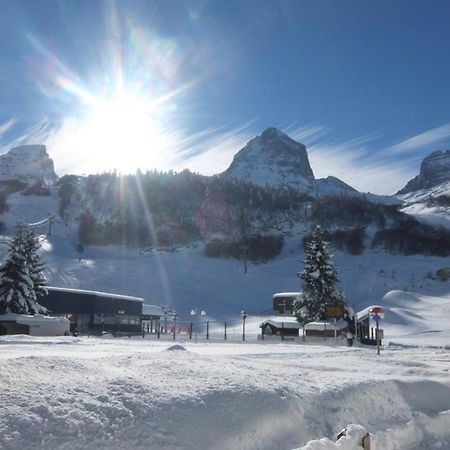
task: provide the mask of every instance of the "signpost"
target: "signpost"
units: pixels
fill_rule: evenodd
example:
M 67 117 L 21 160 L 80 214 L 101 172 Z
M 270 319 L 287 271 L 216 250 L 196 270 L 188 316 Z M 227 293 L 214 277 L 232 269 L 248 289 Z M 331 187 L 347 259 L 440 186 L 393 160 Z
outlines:
M 384 318 L 384 312 L 383 308 L 376 306 L 375 306 L 371 308 L 369 312 L 372 319 L 376 324 L 376 336 L 377 352 L 378 356 L 380 353 L 381 335 L 381 331 L 379 327 L 379 323 L 382 318 Z

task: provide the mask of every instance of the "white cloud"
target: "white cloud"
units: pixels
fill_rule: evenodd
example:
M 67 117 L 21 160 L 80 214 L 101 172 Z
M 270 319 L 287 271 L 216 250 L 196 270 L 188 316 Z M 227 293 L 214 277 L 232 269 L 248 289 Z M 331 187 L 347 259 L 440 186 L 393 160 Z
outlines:
M 284 129 L 290 136 L 306 145 L 311 165 L 316 178 L 323 178 L 330 175 L 338 177 L 355 188 L 363 192 L 368 191 L 379 194 L 393 194 L 405 185 L 412 178 L 418 174 L 421 160 L 431 151 L 435 150 L 434 146 L 450 137 L 450 123 L 410 137 L 394 145 L 383 148 L 377 148 L 377 140 L 380 136 L 376 134 L 371 134 L 344 141 L 334 141 L 330 138 L 332 131 L 323 126 L 315 125 Z
M 7 152 L 12 148 L 20 145 L 35 144 L 43 144 L 54 131 L 53 127 L 47 119 L 42 120 L 33 125 L 19 131 L 15 131 L 20 125 L 20 123 L 14 119 L 10 119 L 10 120 L 0 125 L 0 154 Z M 6 137 L 7 133 L 12 134 L 12 137 Z
M 308 145 L 318 140 L 318 139 L 323 138 L 329 134 L 330 130 L 323 126 L 319 125 L 314 125 L 298 126 L 293 125 L 286 127 L 282 128 L 283 132 L 289 135 L 290 137 L 298 142 Z
M 395 153 L 401 153 L 408 152 L 416 150 L 421 150 L 432 145 L 436 145 L 440 143 L 444 140 L 450 138 L 450 122 L 443 125 L 424 132 L 408 138 L 386 149 L 386 152 Z
M 2 139 L 3 135 L 7 133 L 14 125 L 16 122 L 16 120 L 15 119 L 11 119 L 6 121 L 5 122 L 0 124 L 0 139 Z
M 211 175 L 219 173 L 225 170 L 230 164 L 235 154 L 246 145 L 249 140 L 256 136 L 252 128 L 254 121 L 250 121 L 240 126 L 229 130 L 221 129 L 209 129 L 190 135 L 185 134 L 178 142 L 178 150 L 176 155 L 177 161 L 176 163 L 177 169 L 188 168 L 192 171 L 201 173 L 207 175 Z
M 414 164 L 396 162 L 389 159 L 375 159 L 363 144 L 358 144 L 358 140 L 332 144 L 323 144 L 319 143 L 309 147 L 310 162 L 316 177 L 321 178 L 331 175 L 339 178 L 358 190 L 364 192 L 368 191 L 379 194 L 392 194 L 401 188 L 417 172 Z

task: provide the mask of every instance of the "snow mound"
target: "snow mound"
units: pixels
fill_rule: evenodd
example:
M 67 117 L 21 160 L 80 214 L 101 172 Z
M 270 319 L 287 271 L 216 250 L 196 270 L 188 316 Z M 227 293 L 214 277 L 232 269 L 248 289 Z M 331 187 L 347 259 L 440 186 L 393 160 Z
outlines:
M 183 345 L 179 344 L 174 344 L 166 349 L 166 351 L 186 351 L 186 349 Z
M 438 346 L 447 348 L 450 347 L 450 325 L 448 319 L 450 312 L 450 296 L 434 297 L 416 293 L 397 290 L 393 290 L 385 294 L 380 303 L 385 309 L 385 320 L 380 322 L 380 326 L 385 329 L 385 339 L 390 340 L 391 343 Z

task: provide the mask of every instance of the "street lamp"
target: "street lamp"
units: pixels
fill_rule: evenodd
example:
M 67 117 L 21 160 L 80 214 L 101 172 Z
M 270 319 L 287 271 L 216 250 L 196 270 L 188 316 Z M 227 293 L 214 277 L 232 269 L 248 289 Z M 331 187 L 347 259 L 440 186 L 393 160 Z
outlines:
M 206 316 L 206 311 L 197 309 L 192 309 L 190 313 L 190 314 L 193 318 L 195 325 L 195 342 L 197 343 L 198 324 L 200 315 L 201 316 Z
M 173 338 L 174 342 L 176 338 L 176 320 L 177 320 L 179 316 L 177 314 L 175 310 L 173 312 L 172 310 L 173 326 Z
M 245 310 L 241 310 L 241 314 L 243 321 L 243 334 L 242 332 L 243 341 L 245 341 L 245 326 L 247 315 L 247 311 Z

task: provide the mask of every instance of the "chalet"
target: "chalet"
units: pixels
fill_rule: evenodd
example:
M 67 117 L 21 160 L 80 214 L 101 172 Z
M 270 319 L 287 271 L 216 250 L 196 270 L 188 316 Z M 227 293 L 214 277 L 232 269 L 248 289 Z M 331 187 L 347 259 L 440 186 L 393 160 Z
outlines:
M 312 322 L 303 326 L 298 322 L 294 316 L 294 303 L 299 298 L 300 292 L 282 292 L 273 295 L 273 316 L 260 324 L 262 337 L 267 336 L 299 336 L 301 330 L 306 336 L 335 337 L 344 333 L 349 329 L 349 325 L 353 325 L 346 312 L 345 303 L 341 301 L 327 305 L 325 311 L 326 319 L 319 322 Z
M 278 336 L 283 339 L 286 337 L 298 337 L 301 326 L 294 316 L 293 309 L 295 300 L 299 297 L 299 292 L 284 292 L 282 293 L 277 293 L 273 295 L 273 317 L 271 317 L 260 324 L 261 332 L 261 338 L 273 336 Z
M 298 337 L 301 324 L 297 321 L 295 317 L 289 316 L 274 316 L 260 324 L 261 332 L 262 337 L 269 336 L 279 336 L 283 339 L 285 337 Z

